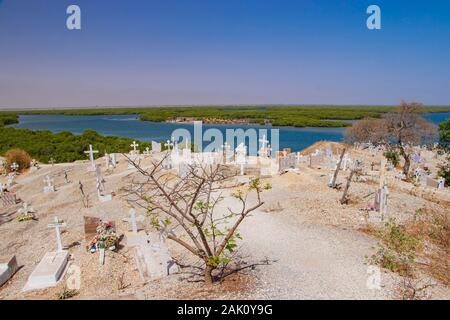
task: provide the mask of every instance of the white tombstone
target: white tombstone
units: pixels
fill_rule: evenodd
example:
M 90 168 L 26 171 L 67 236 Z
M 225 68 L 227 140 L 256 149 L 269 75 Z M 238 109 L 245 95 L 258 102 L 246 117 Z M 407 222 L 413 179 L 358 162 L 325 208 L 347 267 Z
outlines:
M 129 153 L 132 154 L 134 154 L 132 153 L 137 154 L 138 152 L 137 147 L 140 145 L 138 144 L 134 141 L 133 142 L 130 146 L 131 147 L 134 149 Z
M 342 161 L 342 168 L 344 171 L 348 171 L 346 170 L 348 169 L 350 164 L 351 164 L 351 159 L 348 154 L 349 153 L 345 153 L 343 158 Z
M 223 161 L 222 161 L 224 164 L 233 163 L 234 153 L 231 149 L 231 145 L 226 142 L 222 145 Z
M 63 249 L 60 233 L 60 228 L 67 227 L 65 223 L 59 221 L 57 217 L 54 218 L 54 223 L 48 225 L 49 228 L 55 228 L 57 247 L 57 251 L 51 252 L 47 252 L 29 277 L 23 291 L 27 291 L 45 288 L 55 286 L 63 274 L 69 258 L 69 254 L 68 251 Z
M 444 190 L 445 188 L 445 179 L 443 177 L 440 177 L 439 181 L 438 179 L 438 189 L 440 190 Z
M 15 162 L 13 162 L 13 163 L 10 167 L 13 172 L 15 172 L 19 169 L 19 165 Z
M 247 147 L 243 144 L 245 143 L 240 143 L 238 147 L 236 149 L 236 164 L 240 165 L 240 175 L 244 175 L 244 166 L 247 162 L 247 157 L 246 159 L 247 151 Z
M 15 183 L 14 181 L 16 174 L 15 172 L 11 172 L 13 173 L 9 173 L 7 177 L 7 181 L 6 186 L 9 187 L 13 186 Z
M 5 283 L 15 274 L 18 269 L 18 266 L 17 261 L 15 256 L 10 257 L 4 258 L 0 257 L 0 287 Z
M 128 167 L 126 168 L 131 169 L 136 169 L 135 165 L 132 163 L 136 163 L 138 159 L 138 155 L 135 153 L 130 153 L 128 157 Z
M 23 207 L 19 209 L 18 212 L 19 215 L 27 215 L 31 213 L 33 213 L 36 211 L 33 208 L 29 206 L 27 202 L 23 202 L 22 206 Z
M 383 180 L 382 185 L 378 192 L 378 196 L 379 212 L 381 215 L 381 219 L 384 220 L 384 219 L 387 215 L 388 205 L 388 201 L 387 203 L 389 193 L 387 185 L 386 177 L 382 177 Z
M 152 152 L 161 152 L 161 143 L 159 143 L 154 141 L 150 142 L 152 143 Z
M 258 152 L 259 157 L 265 158 L 268 157 L 268 143 L 269 141 L 267 140 L 265 135 L 263 135 L 263 136 L 260 140 L 259 138 L 259 142 L 261 142 L 261 144 L 260 148 Z
M 59 220 L 55 215 L 54 220 L 54 222 L 50 224 L 48 224 L 48 228 L 54 228 L 55 230 L 57 246 L 57 251 L 62 251 L 63 249 L 63 247 L 61 239 L 61 234 L 60 229 L 63 228 L 67 227 L 66 223 L 59 221 Z
M 279 166 L 279 170 L 277 171 L 281 172 L 292 169 L 296 169 L 297 162 L 297 158 L 296 154 L 292 153 L 291 153 L 278 159 Z
M 187 177 L 189 173 L 191 168 L 190 164 L 184 161 L 181 161 L 178 165 L 178 176 L 183 179 Z
M 148 156 L 151 154 L 150 148 L 148 147 L 146 147 L 144 153 L 143 151 L 143 155 L 147 157 Z
M 116 153 L 111 153 L 110 156 L 110 167 L 111 165 L 114 169 L 115 168 L 118 162 L 117 160 L 117 156 Z
M 96 167 L 94 159 L 94 154 L 99 152 L 97 150 L 93 150 L 92 145 L 89 145 L 89 149 L 88 151 L 84 151 L 84 153 L 89 155 L 90 162 L 91 162 L 89 167 L 88 168 L 89 171 L 95 171 L 96 169 Z
M 165 154 L 164 157 L 162 164 L 163 169 L 168 170 L 172 169 L 172 158 L 169 154 Z
M 105 157 L 104 155 L 105 161 L 105 168 L 109 168 L 111 164 L 111 160 L 110 156 L 106 151 L 105 153 Z
M 172 148 L 174 144 L 169 140 L 167 140 L 167 141 L 164 145 L 166 146 L 169 153 L 171 152 L 171 146 Z
M 48 175 L 47 175 L 45 179 L 44 178 L 44 182 L 46 185 L 44 187 L 44 193 L 48 193 L 55 192 L 54 181 L 55 180 Z
M 146 218 L 142 215 L 136 216 L 136 210 L 133 208 L 131 208 L 129 212 L 130 216 L 131 217 L 125 218 L 122 220 L 130 224 L 132 233 L 135 234 L 139 233 L 138 232 L 138 227 L 137 222 L 143 222 L 145 219 Z
M 99 201 L 102 202 L 112 201 L 112 195 L 110 194 L 105 194 L 104 178 L 103 177 L 101 173 L 101 169 L 100 166 L 97 166 L 96 171 L 96 187 Z
M 182 157 L 184 162 L 191 163 L 192 159 L 192 155 L 191 150 L 189 143 L 189 142 L 186 138 L 186 141 L 184 149 L 182 151 Z

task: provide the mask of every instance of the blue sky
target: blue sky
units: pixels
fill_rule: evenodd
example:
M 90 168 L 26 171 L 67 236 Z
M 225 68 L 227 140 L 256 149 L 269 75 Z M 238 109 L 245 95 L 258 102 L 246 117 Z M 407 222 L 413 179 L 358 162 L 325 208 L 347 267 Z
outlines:
M 405 0 L 386 1 L 278 0 L 75 0 L 0 0 L 0 107 L 21 107 L 100 106 L 186 104 L 397 104 L 401 99 L 418 101 L 428 104 L 450 104 L 450 0 L 423 1 Z M 374 32 L 366 28 L 366 8 L 371 4 L 380 5 L 382 12 L 382 29 Z M 66 27 L 66 7 L 75 3 L 81 7 L 82 30 L 69 31 Z

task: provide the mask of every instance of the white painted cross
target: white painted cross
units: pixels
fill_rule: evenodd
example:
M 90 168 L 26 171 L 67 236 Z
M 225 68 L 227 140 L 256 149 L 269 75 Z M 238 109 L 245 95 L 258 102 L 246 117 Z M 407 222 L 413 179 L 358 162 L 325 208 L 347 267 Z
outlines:
M 136 148 L 140 145 L 135 143 L 137 142 L 134 141 L 133 142 L 130 146 L 133 148 L 133 152 L 136 153 L 137 149 Z
M 13 171 L 17 171 L 17 170 L 19 167 L 19 165 L 15 162 L 10 166 Z
M 124 218 L 123 221 L 125 221 L 131 224 L 132 230 L 132 232 L 136 234 L 138 231 L 137 222 L 141 222 L 145 220 L 144 216 L 140 215 L 136 217 L 136 210 L 133 208 L 131 208 L 129 212 L 130 216 L 129 218 Z
M 33 213 L 34 211 L 34 209 L 30 207 L 29 207 L 27 202 L 23 202 L 22 208 L 21 208 L 17 211 L 21 214 L 26 215 L 29 213 Z
M 52 157 L 49 161 L 49 163 L 53 166 L 55 162 L 55 161 Z
M 262 139 L 259 139 L 259 142 L 261 142 L 261 149 L 265 149 L 266 148 L 269 141 L 267 140 L 266 139 L 266 135 L 263 135 Z
M 165 143 L 165 145 L 170 153 L 171 150 L 171 148 L 174 144 L 169 140 L 166 140 L 168 141 Z
M 46 178 L 45 180 L 44 178 L 44 182 L 48 185 L 46 186 L 50 188 L 53 187 L 53 179 L 49 177 L 51 176 L 47 175 Z
M 63 249 L 61 238 L 61 235 L 60 228 L 65 227 L 66 227 L 66 223 L 59 221 L 59 220 L 55 215 L 54 219 L 54 223 L 50 224 L 48 224 L 48 228 L 55 228 L 57 245 L 58 247 L 58 252 L 62 251 Z
M 98 153 L 98 151 L 92 149 L 92 145 L 89 145 L 89 149 L 88 151 L 84 151 L 85 154 L 89 154 L 89 158 L 91 162 L 92 170 L 95 170 L 94 155 L 94 153 Z

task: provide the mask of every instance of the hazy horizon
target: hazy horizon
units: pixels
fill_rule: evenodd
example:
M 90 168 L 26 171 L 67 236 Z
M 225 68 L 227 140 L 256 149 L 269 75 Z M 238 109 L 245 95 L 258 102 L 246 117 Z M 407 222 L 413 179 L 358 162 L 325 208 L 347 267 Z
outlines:
M 127 1 L 48 0 L 45 4 L 21 0 L 0 0 L 0 109 L 31 109 L 184 106 L 280 105 L 398 105 L 401 100 L 422 102 L 426 105 L 450 105 L 450 1 L 438 0 L 430 2 L 415 0 L 406 2 L 353 0 L 339 2 L 322 0 L 282 1 L 231 0 L 224 2 L 201 0 L 189 2 L 179 0 Z M 382 14 L 382 30 L 370 30 L 366 28 L 367 7 L 372 4 L 379 4 Z M 72 3 L 81 7 L 81 30 L 67 30 L 66 25 L 66 9 Z

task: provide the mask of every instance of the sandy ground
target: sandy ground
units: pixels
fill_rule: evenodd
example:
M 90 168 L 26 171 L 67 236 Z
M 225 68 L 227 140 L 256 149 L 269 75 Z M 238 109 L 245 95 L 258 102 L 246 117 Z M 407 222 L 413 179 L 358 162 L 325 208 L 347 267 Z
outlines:
M 95 173 L 86 171 L 87 162 L 41 166 L 40 170 L 21 174 L 12 190 L 35 209 L 37 221 L 18 222 L 15 218 L 19 206 L 0 210 L 0 255 L 15 254 L 21 268 L 0 290 L 0 299 L 55 299 L 57 293 L 61 292 L 70 275 L 66 274 L 56 287 L 27 293 L 20 292 L 28 277 L 45 253 L 56 249 L 54 230 L 46 227 L 56 215 L 69 225 L 62 234 L 63 245 L 68 246 L 71 256 L 70 264 L 81 268 L 81 287 L 77 299 L 181 299 L 185 298 L 216 299 L 391 299 L 398 276 L 383 270 L 380 290 L 369 290 L 366 284 L 368 276 L 365 256 L 373 254 L 377 239 L 358 230 L 366 224 L 367 212 L 363 210 L 371 197 L 365 196 L 375 191 L 378 185 L 373 182 L 354 182 L 350 189 L 351 202 L 347 205 L 339 205 L 340 192 L 327 187 L 327 170 L 301 165 L 299 173 L 291 172 L 263 180 L 272 184 L 273 188 L 264 194 L 265 204 L 242 224 L 240 231 L 243 237 L 240 252 L 250 262 L 258 262 L 267 258 L 271 263 L 241 273 L 220 284 L 207 288 L 201 283 L 187 281 L 184 274 L 175 274 L 163 279 L 142 283 L 134 263 L 132 250 L 122 244 L 117 252 L 108 252 L 105 265 L 101 268 L 98 263 L 98 255 L 87 252 L 83 226 L 83 216 L 93 216 L 116 222 L 118 234 L 122 234 L 128 230 L 128 225 L 121 221 L 128 213 L 128 206 L 122 197 L 124 188 L 134 173 L 128 169 L 125 159 L 120 159 L 120 165 L 112 172 L 104 172 L 107 192 L 114 192 L 115 196 L 111 202 L 101 203 L 97 200 L 95 186 Z M 423 207 L 449 211 L 449 207 L 395 190 L 390 190 L 389 206 L 390 214 L 401 220 L 413 215 L 416 209 Z M 57 192 L 43 194 L 44 179 L 47 174 L 54 175 Z M 439 284 L 433 291 L 433 298 L 450 299 L 450 289 Z M 83 183 L 85 192 L 90 195 L 90 208 L 83 208 L 78 184 L 79 180 Z M 170 253 L 183 260 L 184 254 L 177 245 L 169 242 Z M 63 170 L 67 170 L 70 183 L 64 183 Z M 337 181 L 343 183 L 347 173 L 342 172 Z M 231 198 L 227 198 L 221 206 L 233 205 Z M 361 151 L 353 151 L 361 156 L 376 158 Z M 149 220 L 142 226 L 150 232 Z M 100 159 L 96 162 L 103 165 L 104 160 Z M 151 159 L 147 158 L 143 164 L 148 164 Z

